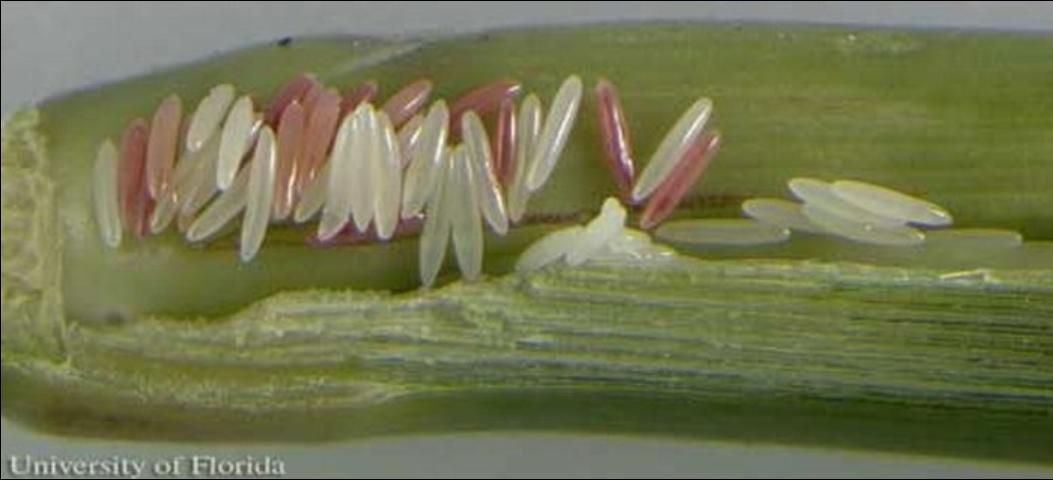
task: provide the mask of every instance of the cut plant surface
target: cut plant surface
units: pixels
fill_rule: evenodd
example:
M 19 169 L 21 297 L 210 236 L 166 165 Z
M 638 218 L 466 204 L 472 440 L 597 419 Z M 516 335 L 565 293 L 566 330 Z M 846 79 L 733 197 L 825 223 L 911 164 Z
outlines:
M 128 82 L 68 95 L 18 112 L 5 125 L 3 144 L 3 415 L 42 429 L 73 435 L 220 440 L 319 440 L 403 432 L 519 428 L 628 432 L 805 444 L 1049 463 L 1041 446 L 1053 443 L 1053 161 L 1053 37 L 1042 35 L 767 26 L 681 24 L 522 30 L 448 39 L 406 40 L 325 39 L 258 47 Z M 340 109 L 398 96 L 413 104 L 428 79 L 431 98 L 453 101 L 483 84 L 507 91 L 506 78 L 537 94 L 547 116 L 570 76 L 578 76 L 581 105 L 550 172 L 534 173 L 524 217 L 503 236 L 485 211 L 473 220 L 484 234 L 480 280 L 459 281 L 456 234 L 432 289 L 419 289 L 420 233 L 318 245 L 318 222 L 271 224 L 250 262 L 238 257 L 239 233 L 228 228 L 190 245 L 177 227 L 143 237 L 127 227 L 116 249 L 112 229 L 101 234 L 92 200 L 101 143 L 120 136 L 134 118 L 150 119 L 173 93 L 182 98 L 186 118 L 217 84 L 235 86 L 229 102 L 256 105 L 262 112 L 305 72 L 344 95 Z M 622 177 L 612 176 L 591 87 L 604 78 L 616 84 L 640 177 L 681 113 L 703 97 L 713 100 L 712 122 L 721 132 L 720 151 L 685 194 L 666 221 L 742 217 L 743 202 L 766 197 L 792 198 L 787 181 L 810 176 L 839 185 L 880 184 L 948 209 L 957 228 L 999 229 L 1007 235 L 937 234 L 938 240 L 899 248 L 798 231 L 778 243 L 735 245 L 668 241 L 635 233 L 607 236 L 612 251 L 572 266 L 557 254 L 543 269 L 516 272 L 517 259 L 536 239 L 578 225 L 599 233 L 605 197 L 632 198 Z M 449 153 L 462 162 L 441 170 L 444 191 L 475 178 L 490 180 L 495 189 L 469 194 L 455 188 L 450 205 L 488 205 L 498 213 L 501 189 L 517 171 L 487 175 L 469 153 Z M 493 111 L 449 133 L 475 150 L 508 114 Z M 527 99 L 517 104 L 517 139 L 559 137 L 527 114 Z M 276 157 L 262 173 L 242 177 L 248 191 L 283 168 Z M 260 128 L 275 156 L 292 134 Z M 795 220 L 835 221 L 806 201 Z M 360 115 L 364 124 L 402 123 L 386 112 Z M 303 133 L 311 131 L 307 92 L 302 94 Z M 628 205 L 628 225 L 636 225 L 647 208 Z M 240 182 L 228 174 L 215 182 L 231 192 Z M 374 136 L 400 147 L 410 136 Z M 451 103 L 447 120 L 466 116 Z M 387 209 L 373 201 L 370 218 Z

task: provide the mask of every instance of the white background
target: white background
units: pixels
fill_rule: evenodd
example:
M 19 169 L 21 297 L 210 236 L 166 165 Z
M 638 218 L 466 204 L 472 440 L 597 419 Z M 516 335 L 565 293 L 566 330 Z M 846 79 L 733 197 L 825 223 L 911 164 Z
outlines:
M 5 116 L 15 108 L 63 92 L 201 58 L 213 53 L 282 37 L 324 33 L 391 34 L 475 31 L 512 25 L 566 23 L 638 19 L 761 20 L 1053 31 L 1053 4 L 1046 2 L 917 2 L 909 3 L 881 2 L 840 3 L 826 2 L 532 2 L 475 2 L 207 3 L 2 3 L 2 109 Z M 322 446 L 223 446 L 144 444 L 55 439 L 26 432 L 4 420 L 2 427 L 3 474 L 9 476 L 8 459 L 13 455 L 55 455 L 66 458 L 106 458 L 116 455 L 139 459 L 162 459 L 180 455 L 211 454 L 228 458 L 281 456 L 291 474 L 366 476 L 575 476 L 829 476 L 1049 476 L 1052 472 L 1018 467 L 764 446 L 748 446 L 641 439 L 506 433 L 390 439 Z

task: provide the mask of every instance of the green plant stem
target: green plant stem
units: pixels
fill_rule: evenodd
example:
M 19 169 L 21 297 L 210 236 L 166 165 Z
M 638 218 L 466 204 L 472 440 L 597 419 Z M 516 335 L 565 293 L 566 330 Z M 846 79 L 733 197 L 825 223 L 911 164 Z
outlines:
M 757 26 L 650 25 L 528 30 L 430 42 L 321 40 L 257 48 L 110 87 L 72 95 L 17 114 L 5 128 L 3 151 L 3 414 L 38 428 L 69 435 L 192 440 L 326 440 L 408 432 L 533 428 L 677 435 L 1050 463 L 1053 440 L 1053 158 L 1052 38 L 1048 36 Z M 445 98 L 495 78 L 517 77 L 530 89 L 549 95 L 567 73 L 610 77 L 620 85 L 639 152 L 649 152 L 680 110 L 700 94 L 714 97 L 727 146 L 680 215 L 729 216 L 747 196 L 784 196 L 784 180 L 797 175 L 862 178 L 918 194 L 951 208 L 961 225 L 1020 229 L 1029 242 L 1011 252 L 887 250 L 803 237 L 783 247 L 742 252 L 683 252 L 666 262 L 629 262 L 508 275 L 515 254 L 552 225 L 521 227 L 506 240 L 487 239 L 487 279 L 475 284 L 454 283 L 433 291 L 414 291 L 416 240 L 342 249 L 304 248 L 302 231 L 276 228 L 256 262 L 242 266 L 228 244 L 190 249 L 173 234 L 110 251 L 101 246 L 91 220 L 89 174 L 96 146 L 174 91 L 194 100 L 214 84 L 230 80 L 246 91 L 268 92 L 301 71 L 313 71 L 337 86 L 374 77 L 387 87 L 430 75 Z M 551 182 L 531 204 L 532 212 L 571 219 L 590 213 L 614 187 L 602 169 L 593 123 L 580 123 Z
M 942 272 L 845 264 L 769 261 L 703 261 L 681 258 L 668 263 L 560 269 L 402 296 L 346 292 L 295 292 L 261 303 L 223 322 L 188 324 L 159 318 L 103 328 L 75 328 L 68 335 L 69 365 L 5 361 L 5 377 L 64 386 L 75 400 L 34 395 L 13 406 L 49 428 L 79 434 L 188 439 L 327 439 L 419 431 L 452 431 L 501 427 L 661 432 L 674 418 L 684 422 L 664 434 L 800 443 L 1048 462 L 1044 447 L 1052 437 L 1053 369 L 1048 352 L 1053 351 L 1053 274 L 1018 272 L 985 277 L 941 279 Z M 788 418 L 744 418 L 768 407 Z M 673 409 L 668 415 L 635 409 L 664 404 Z M 552 418 L 539 421 L 535 403 L 546 405 Z M 729 412 L 741 428 L 714 412 Z

